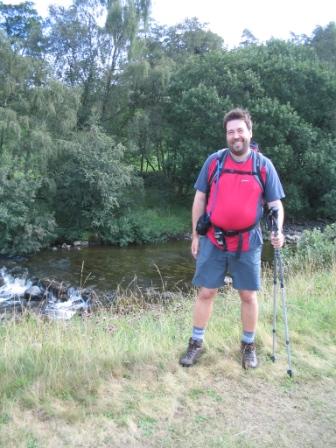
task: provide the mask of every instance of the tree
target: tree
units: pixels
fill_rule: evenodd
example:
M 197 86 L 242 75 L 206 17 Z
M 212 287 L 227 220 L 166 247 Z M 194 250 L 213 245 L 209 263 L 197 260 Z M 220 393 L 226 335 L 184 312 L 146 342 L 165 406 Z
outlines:
M 102 45 L 102 32 L 97 22 L 97 19 L 101 13 L 99 1 L 87 1 L 83 0 L 77 2 L 68 9 L 62 7 L 58 8 L 54 7 L 50 8 L 50 18 L 49 22 L 50 28 L 50 51 L 53 57 L 53 63 L 55 67 L 55 73 L 58 78 L 70 86 L 77 89 L 80 93 L 80 105 L 78 111 L 77 124 L 79 128 L 86 126 L 94 116 L 98 101 L 101 64 L 101 58 L 100 49 Z
M 312 46 L 315 50 L 320 60 L 328 64 L 331 68 L 335 70 L 336 66 L 336 22 L 331 22 L 324 28 L 320 26 L 316 27 L 314 31 L 310 42 Z
M 197 87 L 191 88 L 183 92 L 179 102 L 173 100 L 170 104 L 168 115 L 169 124 L 172 128 L 171 136 L 164 166 L 166 175 L 170 178 L 175 187 L 177 194 L 182 195 L 188 193 L 190 188 L 194 181 L 201 165 L 210 153 L 215 151 L 223 146 L 223 130 L 220 125 L 223 117 L 223 110 L 229 109 L 233 106 L 229 99 L 221 98 L 216 87 L 210 87 L 200 83 Z
M 247 29 L 244 29 L 242 34 L 241 39 L 240 46 L 246 47 L 247 46 L 252 44 L 256 44 L 258 42 L 257 38 L 253 35 L 251 31 Z
M 188 19 L 177 25 L 169 28 L 163 27 L 161 29 L 161 40 L 164 49 L 167 55 L 174 60 L 178 60 L 182 62 L 184 58 L 194 55 L 204 55 L 211 52 L 223 49 L 223 39 L 216 34 L 206 29 L 206 24 L 200 23 L 196 17 Z
M 117 114 L 113 102 L 113 89 L 117 84 L 123 66 L 130 57 L 140 27 L 145 25 L 147 18 L 150 0 L 78 0 L 69 8 L 51 8 L 50 31 L 51 52 L 54 56 L 57 76 L 72 86 L 78 86 L 81 91 L 81 106 L 78 113 L 78 127 L 83 128 L 93 122 L 99 123 L 109 130 L 109 124 Z M 104 26 L 99 25 L 99 19 L 106 14 L 106 21 Z
M 55 203 L 56 219 L 59 226 L 76 233 L 77 238 L 85 231 L 87 235 L 94 234 L 103 239 L 107 237 L 114 220 L 121 215 L 125 214 L 132 201 L 138 199 L 141 192 L 141 185 L 134 176 L 132 167 L 122 162 L 125 149 L 121 144 L 117 144 L 109 137 L 94 126 L 90 129 L 76 133 L 69 142 L 59 142 L 58 154 L 51 163 L 49 169 L 55 181 L 56 188 Z M 137 198 L 133 198 L 131 193 L 133 187 L 137 187 Z
M 100 121 L 105 126 L 112 118 L 114 114 L 109 111 L 113 111 L 113 104 L 111 103 L 113 86 L 117 81 L 117 76 L 124 62 L 131 59 L 134 46 L 138 32 L 141 27 L 146 28 L 151 0 L 107 0 L 107 17 L 105 26 L 104 55 L 103 59 L 105 67 L 103 81 L 104 84 L 102 97 L 101 114 Z
M 315 126 L 323 129 L 327 132 L 336 132 L 336 119 L 333 106 L 336 99 L 336 76 L 334 71 L 318 60 L 313 49 L 306 45 L 298 45 L 292 42 L 288 42 L 272 39 L 264 45 L 240 48 L 235 51 L 237 63 L 242 71 L 251 70 L 259 79 L 267 97 L 277 99 L 282 104 L 290 104 L 304 120 Z
M 178 162 L 177 157 L 178 147 L 175 143 L 176 136 L 174 126 L 183 127 L 183 121 L 179 113 L 174 117 L 175 112 L 174 108 L 180 100 L 180 92 L 176 82 L 176 70 L 183 66 L 190 57 L 197 65 L 199 60 L 207 57 L 213 51 L 221 50 L 223 41 L 220 37 L 206 30 L 195 18 L 174 27 L 160 27 L 154 26 L 142 39 L 138 40 L 138 57 L 129 64 L 121 78 L 121 82 L 125 81 L 128 88 L 128 132 L 127 137 L 135 150 L 133 154 L 140 157 L 140 171 L 157 171 L 170 178 L 176 171 Z
M 42 57 L 45 53 L 47 45 L 47 40 L 44 35 L 44 30 L 45 26 L 44 22 L 37 12 L 33 5 L 33 2 L 28 1 L 15 5 L 7 5 L 0 1 L 0 30 L 3 30 L 9 39 L 12 47 L 21 54 L 37 57 Z

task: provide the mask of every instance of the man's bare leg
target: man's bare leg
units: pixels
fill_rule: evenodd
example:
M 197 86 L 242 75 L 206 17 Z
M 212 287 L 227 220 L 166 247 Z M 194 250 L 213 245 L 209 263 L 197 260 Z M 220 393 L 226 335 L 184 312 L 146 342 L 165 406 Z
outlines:
M 257 325 L 259 310 L 257 298 L 257 292 L 255 291 L 243 290 L 239 290 L 239 294 L 241 301 L 241 316 L 243 331 L 251 332 L 255 333 Z
M 194 305 L 193 318 L 193 326 L 200 328 L 206 328 L 207 325 L 212 313 L 214 298 L 217 293 L 217 289 L 212 289 L 201 287 L 198 294 L 196 301 Z

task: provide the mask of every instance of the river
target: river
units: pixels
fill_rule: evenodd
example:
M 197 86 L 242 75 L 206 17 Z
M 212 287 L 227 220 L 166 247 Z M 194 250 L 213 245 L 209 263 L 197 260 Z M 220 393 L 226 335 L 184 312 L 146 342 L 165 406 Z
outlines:
M 21 266 L 28 268 L 29 276 L 34 276 L 40 278 L 49 278 L 69 283 L 75 287 L 91 287 L 99 291 L 112 291 L 119 287 L 123 289 L 136 286 L 141 288 L 152 287 L 161 288 L 168 290 L 184 289 L 189 287 L 194 271 L 194 261 L 190 254 L 190 241 L 175 241 L 162 244 L 137 246 L 130 246 L 126 248 L 98 246 L 78 249 L 72 248 L 70 250 L 60 249 L 56 251 L 48 250 L 42 251 L 28 258 L 20 263 Z M 269 261 L 272 255 L 271 247 L 266 243 L 264 247 L 263 256 L 263 261 Z

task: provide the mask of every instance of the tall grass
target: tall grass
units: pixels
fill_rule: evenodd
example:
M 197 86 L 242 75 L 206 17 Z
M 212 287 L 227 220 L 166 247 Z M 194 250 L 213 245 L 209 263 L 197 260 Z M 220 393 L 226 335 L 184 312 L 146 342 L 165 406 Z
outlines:
M 34 402 L 52 397 L 67 398 L 88 402 L 97 392 L 101 383 L 114 374 L 122 375 L 133 369 L 138 369 L 147 364 L 163 370 L 171 363 L 176 363 L 179 355 L 185 346 L 190 334 L 193 297 L 192 292 L 189 296 L 179 297 L 167 304 L 160 303 L 136 307 L 125 313 L 114 314 L 115 308 L 98 310 L 95 314 L 76 318 L 70 321 L 49 321 L 28 313 L 3 323 L 0 327 L 0 396 L 1 402 L 7 399 L 24 399 L 26 404 L 28 395 Z M 332 375 L 332 369 L 326 360 L 329 351 L 335 354 L 334 346 L 336 341 L 335 329 L 336 315 L 335 286 L 336 269 L 334 264 L 329 271 L 312 271 L 308 274 L 298 273 L 287 279 L 287 297 L 290 332 L 294 347 L 294 358 L 300 357 L 300 370 L 305 366 L 310 367 L 308 355 L 319 353 L 323 367 L 323 375 Z M 237 349 L 241 330 L 238 298 L 235 291 L 230 289 L 220 293 L 216 301 L 214 313 L 207 332 L 207 343 L 213 353 L 224 351 L 229 357 Z M 265 287 L 260 295 L 261 316 L 258 333 L 258 344 L 265 357 L 271 346 L 272 302 L 272 275 L 265 274 Z M 280 312 L 278 327 L 280 344 L 283 344 L 283 326 Z M 318 374 L 313 368 L 310 373 Z

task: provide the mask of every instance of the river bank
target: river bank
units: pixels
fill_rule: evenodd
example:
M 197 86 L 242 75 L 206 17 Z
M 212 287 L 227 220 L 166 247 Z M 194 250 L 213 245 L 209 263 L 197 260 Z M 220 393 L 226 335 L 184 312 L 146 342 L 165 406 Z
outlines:
M 291 222 L 286 222 L 285 220 L 284 227 L 284 231 L 286 238 L 286 242 L 293 243 L 297 243 L 302 235 L 303 231 L 310 231 L 315 229 L 323 231 L 326 226 L 332 224 L 332 220 L 324 220 L 310 220 Z
M 311 230 L 315 229 L 322 230 L 328 225 L 332 223 L 330 220 L 319 219 L 315 220 L 310 220 L 291 222 L 284 222 L 284 231 L 287 243 L 297 243 L 299 240 L 303 232 L 307 230 Z M 52 244 L 49 249 L 55 251 L 60 249 L 67 250 L 75 249 L 76 250 L 81 250 L 81 248 L 90 246 L 91 247 L 106 245 L 96 239 L 91 241 L 87 240 L 83 241 L 76 240 L 71 242 L 67 241 L 58 241 L 58 244 Z M 157 242 L 181 241 L 184 240 L 191 241 L 191 231 L 182 231 L 178 230 L 177 232 L 171 231 L 168 234 L 164 233 L 157 236 Z M 264 239 L 268 241 L 268 232 L 265 224 L 263 221 L 263 231 Z M 138 244 L 135 242 L 131 242 L 130 246 Z M 146 243 L 151 244 L 156 241 L 155 240 Z M 116 244 L 113 246 L 120 246 L 120 244 Z M 141 242 L 141 245 L 147 244 L 145 243 Z

